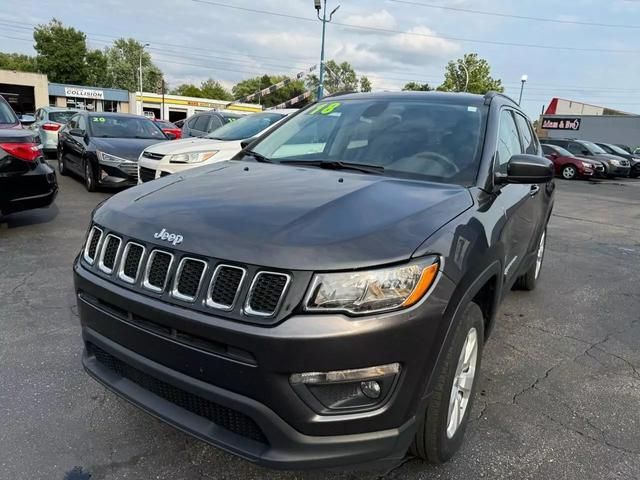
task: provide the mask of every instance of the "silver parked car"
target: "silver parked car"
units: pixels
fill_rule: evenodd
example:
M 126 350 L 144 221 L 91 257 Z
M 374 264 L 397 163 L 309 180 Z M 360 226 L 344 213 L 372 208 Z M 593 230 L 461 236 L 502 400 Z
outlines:
M 35 114 L 35 122 L 29 127 L 38 133 L 41 143 L 45 155 L 55 155 L 57 151 L 58 139 L 58 132 L 77 111 L 69 109 L 57 107 L 44 107 L 37 110 Z

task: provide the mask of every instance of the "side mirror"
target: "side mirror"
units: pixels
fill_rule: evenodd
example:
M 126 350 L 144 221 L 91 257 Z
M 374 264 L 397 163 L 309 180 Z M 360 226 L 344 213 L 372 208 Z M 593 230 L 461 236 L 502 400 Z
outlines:
M 250 137 L 252 138 L 245 139 L 240 142 L 241 148 L 244 149 L 256 140 L 259 137 Z
M 177 137 L 175 133 L 169 132 L 165 132 L 165 136 L 170 140 L 175 140 Z
M 20 115 L 18 118 L 21 124 L 27 126 L 33 124 L 36 120 L 34 116 L 30 115 Z
M 85 131 L 81 129 L 77 128 L 73 128 L 69 130 L 69 134 L 75 136 L 83 136 L 85 135 Z
M 553 164 L 550 160 L 540 156 L 524 154 L 518 154 L 512 156 L 507 165 L 507 175 L 496 173 L 496 184 L 503 184 L 512 183 L 519 184 L 531 184 L 546 183 L 552 180 L 554 176 L 554 169 Z

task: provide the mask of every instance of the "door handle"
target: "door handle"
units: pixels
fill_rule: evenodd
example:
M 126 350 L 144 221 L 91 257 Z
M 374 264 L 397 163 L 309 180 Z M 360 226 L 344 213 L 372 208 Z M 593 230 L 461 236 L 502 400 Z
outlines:
M 540 190 L 540 186 L 535 184 L 531 186 L 529 194 L 530 196 L 534 196 L 537 195 Z

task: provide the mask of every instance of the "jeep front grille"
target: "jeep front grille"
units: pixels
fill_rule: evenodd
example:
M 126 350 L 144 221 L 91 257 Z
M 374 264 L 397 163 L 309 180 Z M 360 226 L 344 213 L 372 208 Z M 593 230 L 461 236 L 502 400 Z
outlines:
M 157 292 L 163 292 L 166 286 L 168 276 L 173 260 L 173 255 L 167 252 L 155 250 L 151 252 L 148 260 L 144 279 L 143 286 L 148 289 Z
M 121 239 L 112 234 L 108 234 L 105 238 L 101 252 L 98 267 L 104 272 L 110 274 L 113 272 L 118 254 L 122 243 Z
M 193 258 L 184 257 L 181 261 L 178 268 L 172 292 L 172 296 L 179 299 L 187 301 L 194 301 L 197 296 L 207 265 L 205 261 Z
M 146 248 L 138 243 L 130 242 L 125 247 L 122 257 L 118 276 L 121 280 L 132 284 L 137 281 L 143 257 Z
M 246 274 L 246 270 L 242 268 L 229 265 L 219 265 L 216 269 L 213 275 L 206 300 L 206 304 L 210 307 L 225 310 L 232 310 L 234 307 L 240 292 L 242 283 Z
M 90 231 L 86 242 L 84 251 L 83 256 L 86 262 L 92 265 L 94 264 L 100 241 L 102 238 L 103 232 L 99 227 L 94 226 Z
M 259 272 L 254 278 L 250 289 L 245 307 L 247 314 L 252 315 L 269 317 L 275 314 L 286 291 L 290 280 L 290 276 L 286 274 L 271 272 Z

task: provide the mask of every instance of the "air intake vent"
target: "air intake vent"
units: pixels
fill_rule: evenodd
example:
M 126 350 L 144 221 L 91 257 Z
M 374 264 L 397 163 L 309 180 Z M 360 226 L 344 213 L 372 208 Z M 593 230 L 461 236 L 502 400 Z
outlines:
M 88 236 L 85 246 L 83 257 L 86 262 L 92 265 L 95 261 L 96 256 L 98 249 L 99 243 L 102 238 L 103 232 L 99 227 L 93 226 Z
M 191 258 L 182 258 L 177 272 L 172 295 L 176 298 L 187 301 L 194 301 L 197 296 L 202 279 L 206 269 L 207 263 L 202 260 Z
M 147 182 L 155 179 L 156 175 L 156 170 L 140 166 L 139 169 L 139 177 L 142 182 Z
M 173 255 L 167 252 L 157 250 L 153 250 L 150 255 L 147 264 L 143 286 L 148 289 L 157 292 L 163 292 L 166 286 L 167 279 L 173 260 Z
M 121 280 L 132 284 L 137 281 L 145 249 L 142 245 L 136 243 L 130 242 L 125 247 L 123 252 L 122 259 L 118 276 Z
M 99 269 L 108 274 L 113 272 L 117 257 L 121 244 L 121 239 L 112 234 L 108 234 L 105 238 L 101 252 L 100 259 L 98 265 Z
M 206 300 L 206 304 L 210 307 L 228 311 L 234 308 L 246 272 L 243 268 L 227 265 L 219 265 L 214 272 L 209 289 L 209 293 Z
M 275 314 L 283 298 L 290 281 L 289 275 L 272 272 L 261 272 L 256 275 L 251 286 L 245 308 L 246 313 L 250 315 L 269 317 Z

